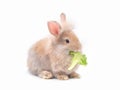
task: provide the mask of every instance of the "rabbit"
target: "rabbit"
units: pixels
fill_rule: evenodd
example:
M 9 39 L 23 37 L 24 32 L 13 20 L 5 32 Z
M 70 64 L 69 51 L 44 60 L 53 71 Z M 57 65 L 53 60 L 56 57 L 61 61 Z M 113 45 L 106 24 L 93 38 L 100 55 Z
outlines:
M 47 22 L 48 29 L 51 34 L 51 36 L 44 38 L 39 41 L 32 46 L 29 51 L 28 56 L 27 64 L 28 66 L 28 70 L 29 70 L 31 74 L 35 75 L 41 78 L 48 79 L 57 78 L 55 79 L 64 80 L 68 80 L 70 78 L 79 78 L 79 74 L 78 74 L 75 72 L 79 65 L 76 65 L 72 70 L 68 70 L 68 69 L 71 64 L 72 57 L 73 56 L 69 55 L 69 51 L 77 51 L 81 52 L 82 47 L 80 42 L 79 40 L 72 30 L 72 26 L 66 21 L 66 15 L 63 13 L 60 14 L 61 24 L 56 21 L 48 21 L 48 24 Z

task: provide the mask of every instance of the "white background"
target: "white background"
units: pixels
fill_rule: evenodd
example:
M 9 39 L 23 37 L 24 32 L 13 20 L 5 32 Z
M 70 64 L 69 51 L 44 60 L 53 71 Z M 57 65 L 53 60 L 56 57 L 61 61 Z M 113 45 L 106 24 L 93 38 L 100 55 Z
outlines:
M 77 90 L 75 89 L 86 90 L 120 90 L 120 38 L 119 40 L 120 34 L 120 4 L 119 0 L 0 0 L 0 90 L 45 90 L 49 89 L 54 90 L 62 90 L 66 89 L 66 90 L 70 89 Z M 60 81 L 55 79 L 51 80 L 46 80 L 33 76 L 28 73 L 26 63 L 28 50 L 33 43 L 49 34 L 47 27 L 47 21 L 52 20 L 59 20 L 59 16 L 61 12 L 66 13 L 67 17 L 71 21 L 75 24 L 75 31 L 80 40 L 83 45 L 83 52 L 87 55 L 88 63 L 87 67 L 81 66 L 77 72 L 81 75 L 81 79 L 73 79 L 65 81 Z

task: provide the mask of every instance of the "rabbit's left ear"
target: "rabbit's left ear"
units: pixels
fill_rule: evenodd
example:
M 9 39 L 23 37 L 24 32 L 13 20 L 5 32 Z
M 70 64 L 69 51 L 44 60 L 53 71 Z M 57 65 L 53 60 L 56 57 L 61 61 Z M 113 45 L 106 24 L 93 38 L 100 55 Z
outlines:
M 66 22 L 66 16 L 63 12 L 62 14 L 61 12 L 60 17 L 62 23 Z
M 55 21 L 49 21 L 48 23 L 48 27 L 49 31 L 52 35 L 57 36 L 60 34 L 61 27 L 60 24 Z

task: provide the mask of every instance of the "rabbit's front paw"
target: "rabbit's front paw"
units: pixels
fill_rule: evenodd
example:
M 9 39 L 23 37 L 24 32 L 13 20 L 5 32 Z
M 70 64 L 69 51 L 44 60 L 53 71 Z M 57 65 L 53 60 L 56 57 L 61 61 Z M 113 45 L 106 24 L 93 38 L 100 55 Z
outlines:
M 58 74 L 56 77 L 57 79 L 62 80 L 68 80 L 70 78 L 66 75 L 62 74 Z
M 74 72 L 73 72 L 68 76 L 71 78 L 80 78 L 80 75 L 78 73 Z

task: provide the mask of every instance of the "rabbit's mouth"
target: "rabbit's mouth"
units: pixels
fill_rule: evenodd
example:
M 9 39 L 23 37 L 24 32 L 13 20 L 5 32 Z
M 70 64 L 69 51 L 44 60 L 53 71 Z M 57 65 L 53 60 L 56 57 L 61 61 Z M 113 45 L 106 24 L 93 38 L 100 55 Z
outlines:
M 69 50 L 69 52 L 73 51 L 74 52 L 81 52 L 82 54 L 82 50 Z
M 69 56 L 69 54 L 71 51 L 74 52 L 78 52 L 82 53 L 82 50 L 78 50 L 66 49 L 65 51 Z

